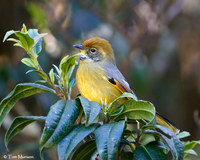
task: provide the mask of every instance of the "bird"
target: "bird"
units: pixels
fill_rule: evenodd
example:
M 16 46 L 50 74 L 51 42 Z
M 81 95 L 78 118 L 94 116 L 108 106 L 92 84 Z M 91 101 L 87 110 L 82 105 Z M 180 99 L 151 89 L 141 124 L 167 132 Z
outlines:
M 121 95 L 126 92 L 133 94 L 136 98 L 135 97 L 135 101 L 137 98 L 135 94 L 130 87 L 129 83 L 126 80 L 120 71 L 117 67 L 116 63 L 113 49 L 109 41 L 99 37 L 94 37 L 84 41 L 82 45 L 78 44 L 72 45 L 81 51 L 80 59 L 78 68 L 76 74 L 76 81 L 78 89 L 81 95 L 91 101 L 95 101 L 103 105 L 108 105 Z M 157 112 L 156 115 L 156 119 L 157 123 L 170 129 L 175 133 L 179 133 L 179 129 L 171 122 L 166 118 Z M 119 105 L 128 99 L 127 98 L 123 98 L 118 101 Z

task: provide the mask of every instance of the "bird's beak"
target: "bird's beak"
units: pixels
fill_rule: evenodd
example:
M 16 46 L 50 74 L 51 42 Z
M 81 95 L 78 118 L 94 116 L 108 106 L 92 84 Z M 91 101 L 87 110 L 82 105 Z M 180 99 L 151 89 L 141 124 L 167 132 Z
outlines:
M 85 53 L 85 50 L 83 46 L 81 45 L 76 44 L 72 46 L 78 49 L 80 49 L 81 53 L 80 58 L 80 60 L 85 60 L 87 57 Z
M 72 46 L 74 47 L 81 50 L 85 50 L 83 46 L 81 45 L 76 44 Z

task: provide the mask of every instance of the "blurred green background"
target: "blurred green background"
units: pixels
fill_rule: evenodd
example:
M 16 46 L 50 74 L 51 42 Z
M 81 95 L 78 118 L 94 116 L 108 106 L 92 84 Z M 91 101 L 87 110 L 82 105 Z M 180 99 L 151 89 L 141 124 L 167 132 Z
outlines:
M 0 11 L 0 98 L 1 101 L 14 87 L 18 83 L 30 82 L 38 79 L 39 77 L 33 73 L 25 74 L 28 68 L 19 61 L 27 54 L 22 49 L 12 46 L 11 42 L 1 43 L 6 32 L 12 29 L 19 30 L 24 22 L 28 28 L 38 28 L 40 33 L 44 32 L 48 33 L 43 42 L 43 50 L 38 61 L 47 73 L 52 68 L 52 64 L 58 64 L 62 57 L 68 54 L 73 54 L 79 52 L 71 46 L 94 36 L 99 36 L 110 41 L 114 49 L 118 67 L 124 75 L 139 99 L 147 100 L 153 103 L 159 112 L 177 125 L 182 130 L 190 131 L 191 135 L 189 140 L 200 139 L 200 118 L 199 114 L 200 110 L 200 0 L 108 0 L 72 0 L 1 0 Z M 50 107 L 57 99 L 47 94 L 40 94 L 22 100 L 18 102 L 4 122 L 0 130 L 0 155 L 6 154 L 6 150 L 3 143 L 3 138 L 6 130 L 9 126 L 15 116 L 24 115 L 46 115 Z M 25 129 L 12 140 L 9 146 L 10 152 L 14 155 L 21 154 L 34 156 L 34 159 L 39 159 L 38 143 L 42 130 L 43 124 L 35 123 Z M 53 148 L 50 152 L 46 152 L 45 155 L 49 160 L 57 159 L 56 151 Z M 74 89 L 74 96 L 78 93 L 77 89 Z M 191 157 L 192 160 L 200 158 L 196 157 Z M 200 154 L 200 148 L 196 149 Z

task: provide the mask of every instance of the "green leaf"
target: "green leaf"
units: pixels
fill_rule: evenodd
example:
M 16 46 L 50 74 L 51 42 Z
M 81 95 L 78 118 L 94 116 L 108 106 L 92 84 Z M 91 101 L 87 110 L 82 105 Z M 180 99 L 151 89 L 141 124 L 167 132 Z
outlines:
M 76 59 L 79 54 L 74 54 L 76 55 L 73 55 L 69 57 L 68 55 L 63 58 L 60 63 L 59 68 L 61 71 L 61 78 L 65 81 L 63 82 L 68 84 L 69 82 L 69 80 L 71 76 L 73 71 L 76 64 Z
M 83 108 L 84 114 L 85 112 L 86 121 L 85 125 L 88 126 L 96 119 L 99 114 L 101 110 L 101 105 L 98 103 L 94 101 L 90 101 L 83 97 L 79 96 L 80 101 Z
M 138 100 L 136 96 L 134 94 L 125 92 L 126 93 L 124 93 L 113 101 L 109 106 L 109 108 L 111 108 L 115 105 L 113 104 L 117 104 L 116 103 L 119 99 L 127 97 L 130 98 L 134 99 L 136 102 Z
M 28 32 L 29 36 L 33 39 L 34 39 L 34 53 L 38 54 L 37 55 L 41 52 L 42 48 L 42 38 L 48 34 L 46 33 L 40 34 L 38 33 L 38 29 L 29 29 Z
M 79 110 L 80 106 L 79 102 L 74 100 L 67 100 L 69 101 L 63 100 L 59 100 L 52 106 L 47 116 L 46 122 L 43 131 L 40 142 L 41 151 L 44 148 L 49 148 L 57 144 L 61 140 L 72 130 L 74 123 L 77 118 L 79 114 Z
M 68 158 L 70 154 L 73 150 L 83 139 L 94 131 L 99 125 L 100 124 L 93 124 L 88 127 L 86 127 L 82 124 L 80 125 L 74 126 L 74 127 L 68 135 L 67 133 L 67 136 L 59 142 L 58 147 L 58 154 L 59 160 L 63 160 L 68 159 Z
M 69 55 L 66 55 L 65 58 L 64 56 L 60 62 L 59 66 L 59 70 L 61 70 L 63 64 L 66 63 L 67 59 L 68 61 Z
M 96 130 L 95 133 L 95 138 L 98 152 L 101 157 L 102 160 L 115 160 L 117 154 L 118 148 L 118 147 L 120 143 L 124 128 L 125 122 L 126 121 L 118 121 L 120 122 L 115 122 L 103 125 Z
M 184 159 L 188 154 L 198 156 L 198 154 L 192 149 L 184 151 Z
M 198 144 L 200 144 L 200 139 L 199 141 L 195 141 L 187 142 L 184 144 L 184 151 L 192 149 Z
M 139 143 L 142 145 L 147 145 L 147 144 L 156 140 L 154 136 L 155 135 L 150 134 L 146 135 L 148 134 L 143 134 L 140 136 Z
M 21 62 L 30 67 L 35 68 L 35 65 L 32 59 L 30 58 L 23 58 L 21 61 Z
M 172 140 L 176 150 L 177 155 L 177 159 L 179 160 L 183 160 L 184 151 L 184 147 L 182 143 L 177 137 L 173 137 Z
M 180 139 L 185 138 L 185 137 L 189 137 L 190 135 L 190 133 L 185 131 L 184 131 L 180 133 L 176 136 Z
M 23 48 L 23 46 L 21 42 L 19 42 L 12 45 L 15 46 Z
M 53 65 L 56 70 L 59 76 L 61 73 L 61 72 L 59 68 L 55 65 L 53 63 Z
M 76 84 L 76 78 L 71 78 L 69 82 L 69 92 L 70 94 L 73 88 Z
M 92 140 L 88 141 L 84 143 L 77 149 L 75 151 L 73 154 L 71 159 L 69 160 L 89 160 L 96 149 L 96 145 L 95 140 Z
M 0 127 L 5 117 L 13 107 L 16 103 L 18 100 L 23 98 L 28 97 L 35 94 L 45 92 L 54 93 L 56 92 L 52 89 L 45 86 L 39 84 L 29 83 L 21 83 L 23 84 L 18 84 L 10 94 L 1 101 L 0 106 Z
M 182 160 L 183 158 L 183 145 L 179 139 L 175 136 L 173 135 L 171 139 L 170 139 L 163 134 L 157 131 L 149 130 L 144 131 L 145 134 L 151 134 L 159 136 L 163 141 L 164 139 L 164 141 L 170 149 L 171 152 L 175 160 Z M 168 130 L 170 130 L 172 132 L 169 128 Z
M 182 160 L 183 158 L 184 150 L 184 146 L 183 144 L 173 131 L 168 128 L 164 126 L 158 125 L 155 126 L 164 133 L 170 136 L 173 143 L 174 149 L 175 147 L 175 153 L 177 153 L 172 155 L 179 160 Z
M 27 29 L 24 23 L 21 30 L 22 33 L 27 33 Z
M 132 99 L 133 100 L 129 100 L 120 105 L 121 106 L 125 107 L 124 108 L 122 113 L 113 118 L 113 120 L 124 119 L 126 116 L 129 119 L 137 120 L 144 119 L 151 122 L 154 119 L 155 115 L 155 108 L 152 103 L 145 101 L 140 101 L 142 100 L 136 101 Z
M 49 73 L 49 76 L 52 83 L 54 83 L 55 79 L 54 75 L 53 68 L 52 68 Z
M 21 117 L 16 117 L 13 121 L 11 125 L 7 131 L 5 135 L 4 142 L 7 149 L 7 146 L 10 140 L 17 134 L 22 130 L 28 125 L 32 123 L 32 122 L 39 121 L 45 121 L 46 119 L 46 117 L 40 116 L 19 116 Z
M 133 160 L 133 153 L 131 152 L 126 152 L 122 151 L 120 154 L 120 159 L 123 160 Z
M 155 146 L 148 145 L 146 146 L 141 146 L 134 151 L 134 156 L 135 160 L 169 160 L 169 159 L 164 153 L 164 152 L 157 147 Z
M 70 67 L 67 73 L 67 83 L 69 83 L 69 81 L 75 68 L 75 66 L 77 63 L 76 62 L 76 58 L 74 64 L 74 65 Z
M 13 42 L 20 43 L 20 41 L 16 39 L 12 38 L 8 38 L 7 41 L 12 41 Z
M 16 32 L 13 30 L 9 30 L 11 31 L 7 31 L 4 37 L 3 41 L 4 43 L 6 39 L 10 36 Z
M 117 108 L 116 106 L 112 112 L 111 110 L 110 116 L 114 117 L 119 115 L 120 114 L 121 114 L 124 109 L 124 107 L 122 106 L 117 106 Z
M 19 39 L 24 49 L 28 52 L 30 49 L 34 44 L 34 40 L 30 37 L 28 33 L 24 33 L 17 31 L 15 31 L 15 34 Z
M 31 73 L 36 73 L 37 74 L 46 81 L 47 81 L 47 76 L 42 72 L 38 70 L 30 70 L 26 72 L 26 74 Z

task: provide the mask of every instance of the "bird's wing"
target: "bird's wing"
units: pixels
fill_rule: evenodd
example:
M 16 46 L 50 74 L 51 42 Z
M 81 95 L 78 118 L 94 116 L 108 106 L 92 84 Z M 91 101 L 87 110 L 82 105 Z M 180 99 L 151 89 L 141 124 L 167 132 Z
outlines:
M 131 89 L 129 85 L 125 79 L 124 77 L 116 66 L 115 64 L 109 64 L 108 66 L 106 65 L 104 69 L 105 69 L 106 73 L 106 77 L 104 77 L 107 81 L 115 87 L 122 93 L 126 92 L 134 94 L 135 96 L 136 98 L 136 96 L 132 90 Z
M 135 95 L 133 91 L 131 90 L 129 85 L 121 73 L 118 69 L 115 64 L 110 64 L 104 67 L 107 67 L 105 68 L 104 68 L 106 72 L 106 77 L 104 78 L 121 92 L 123 93 L 126 92 L 131 93 Z M 179 129 L 171 122 L 166 118 L 158 113 L 156 113 L 156 119 L 157 123 L 166 127 L 170 129 L 175 133 L 179 133 Z M 136 95 L 135 97 L 137 98 Z

